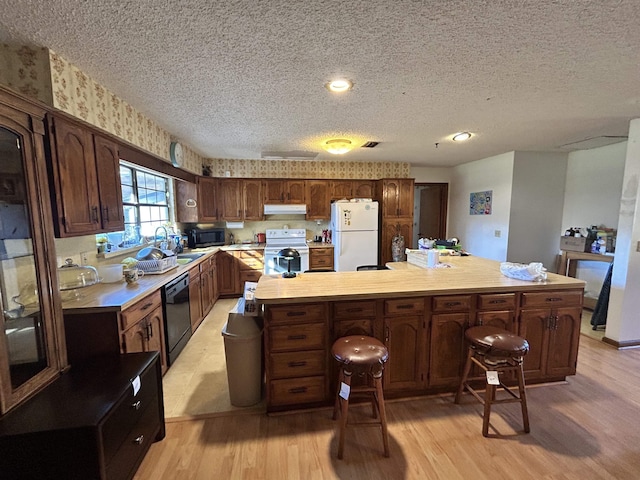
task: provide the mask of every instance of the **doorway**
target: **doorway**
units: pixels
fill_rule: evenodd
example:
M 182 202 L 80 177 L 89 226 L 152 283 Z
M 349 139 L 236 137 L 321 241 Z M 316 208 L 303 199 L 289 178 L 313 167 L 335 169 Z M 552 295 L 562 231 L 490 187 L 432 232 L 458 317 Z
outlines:
M 425 238 L 446 239 L 446 233 L 447 208 L 448 194 L 448 184 L 444 183 L 416 183 L 414 193 L 414 212 L 413 245 L 418 245 L 418 239 Z

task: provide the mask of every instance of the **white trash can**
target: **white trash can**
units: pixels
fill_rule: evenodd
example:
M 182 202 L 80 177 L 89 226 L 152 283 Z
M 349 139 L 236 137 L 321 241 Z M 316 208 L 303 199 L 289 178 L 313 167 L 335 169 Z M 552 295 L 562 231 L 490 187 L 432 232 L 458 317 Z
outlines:
M 245 306 L 242 297 L 229 314 L 228 320 L 223 327 L 222 334 L 224 341 L 230 399 L 232 405 L 242 407 L 254 405 L 260 402 L 262 395 L 263 374 L 262 369 L 262 337 L 263 329 L 259 324 L 261 318 L 241 315 Z

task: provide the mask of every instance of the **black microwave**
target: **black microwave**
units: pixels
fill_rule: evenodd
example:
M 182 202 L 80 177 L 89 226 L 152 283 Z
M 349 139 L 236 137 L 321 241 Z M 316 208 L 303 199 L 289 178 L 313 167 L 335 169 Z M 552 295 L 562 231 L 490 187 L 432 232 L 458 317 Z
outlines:
M 195 228 L 185 230 L 187 237 L 187 244 L 189 248 L 195 248 L 225 245 L 225 228 L 211 228 L 207 229 Z

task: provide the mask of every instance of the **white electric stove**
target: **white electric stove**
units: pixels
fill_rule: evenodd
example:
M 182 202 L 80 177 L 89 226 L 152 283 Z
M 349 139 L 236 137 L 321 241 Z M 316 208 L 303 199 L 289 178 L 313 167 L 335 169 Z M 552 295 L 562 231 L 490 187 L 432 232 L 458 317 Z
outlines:
M 303 272 L 309 269 L 309 248 L 306 242 L 306 229 L 266 229 L 266 242 L 264 253 L 265 274 L 281 274 L 288 271 L 299 273 Z M 292 260 L 285 259 L 279 252 L 286 248 L 291 248 L 295 250 L 299 253 L 299 257 Z

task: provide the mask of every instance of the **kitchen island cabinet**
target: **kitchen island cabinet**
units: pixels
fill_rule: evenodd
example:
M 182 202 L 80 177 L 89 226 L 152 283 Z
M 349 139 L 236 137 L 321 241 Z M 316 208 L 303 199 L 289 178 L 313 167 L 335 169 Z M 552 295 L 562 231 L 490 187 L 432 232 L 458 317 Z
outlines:
M 267 410 L 274 411 L 301 408 L 322 403 L 329 405 L 333 402 L 335 364 L 330 354 L 331 343 L 342 334 L 367 332 L 385 343 L 391 354 L 385 372 L 384 392 L 392 398 L 430 393 L 454 392 L 458 385 L 467 350 L 464 334 L 467 328 L 476 324 L 500 325 L 530 340 L 531 350 L 525 361 L 531 356 L 526 379 L 530 383 L 557 381 L 575 373 L 584 281 L 549 273 L 547 282 L 538 283 L 521 281 L 502 276 L 498 262 L 474 257 L 446 257 L 449 268 L 425 269 L 402 262 L 389 264 L 392 270 L 353 272 L 302 273 L 292 280 L 268 275 L 260 277 L 255 298 L 265 306 L 265 332 L 290 326 L 291 335 L 310 335 L 295 329 L 314 310 L 316 327 L 324 323 L 328 331 L 323 344 L 314 343 L 313 352 L 324 352 L 326 363 L 325 371 L 304 372 L 295 377 L 295 385 L 284 382 L 267 368 L 267 388 L 274 388 L 274 380 L 282 388 L 314 387 L 312 399 L 292 396 L 273 402 L 273 396 L 267 395 Z M 273 343 L 265 342 L 266 362 L 275 351 Z M 321 388 L 317 384 L 323 378 L 326 395 L 321 401 L 317 396 Z M 279 312 L 288 307 L 299 314 L 283 315 Z M 320 332 L 313 330 L 314 339 L 320 338 Z

